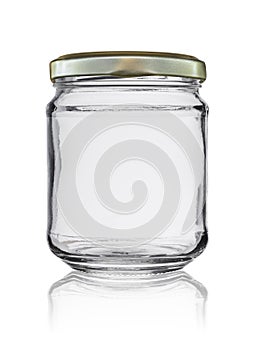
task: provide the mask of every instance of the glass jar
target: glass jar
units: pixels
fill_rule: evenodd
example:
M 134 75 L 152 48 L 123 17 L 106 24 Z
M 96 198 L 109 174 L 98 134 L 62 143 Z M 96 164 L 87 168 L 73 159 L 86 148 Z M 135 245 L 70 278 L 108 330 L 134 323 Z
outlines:
M 203 251 L 207 243 L 206 214 L 206 148 L 208 107 L 199 94 L 199 89 L 206 76 L 205 64 L 194 57 L 176 54 L 145 52 L 98 52 L 62 56 L 50 64 L 51 78 L 56 89 L 56 95 L 47 107 L 48 133 L 49 189 L 48 241 L 52 251 L 73 268 L 94 273 L 143 274 L 168 272 L 181 268 L 191 261 Z

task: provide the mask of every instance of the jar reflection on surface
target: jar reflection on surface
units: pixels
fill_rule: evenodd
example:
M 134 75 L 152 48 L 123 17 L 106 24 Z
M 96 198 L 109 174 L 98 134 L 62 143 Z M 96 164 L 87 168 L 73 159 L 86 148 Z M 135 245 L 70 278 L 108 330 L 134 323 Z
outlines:
M 99 278 L 95 275 L 78 272 L 73 272 L 51 286 L 49 293 L 50 321 L 53 330 L 60 332 L 67 330 L 98 329 L 118 329 L 129 325 L 137 329 L 150 325 L 163 327 L 166 325 L 175 329 L 191 329 L 196 330 L 204 327 L 205 319 L 205 309 L 207 297 L 207 291 L 205 287 L 183 271 L 179 271 L 172 274 L 159 275 L 137 278 L 139 279 L 129 278 L 107 276 Z

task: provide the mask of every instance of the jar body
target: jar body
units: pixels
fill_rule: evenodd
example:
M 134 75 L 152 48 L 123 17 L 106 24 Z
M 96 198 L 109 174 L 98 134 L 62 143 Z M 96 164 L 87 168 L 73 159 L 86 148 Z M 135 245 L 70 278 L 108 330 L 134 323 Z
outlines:
M 96 272 L 139 273 L 157 273 L 171 271 L 182 267 L 202 252 L 207 243 L 206 216 L 206 163 L 207 105 L 199 96 L 197 81 L 191 79 L 159 77 L 125 79 L 121 78 L 102 80 L 76 77 L 60 79 L 56 82 L 57 92 L 47 109 L 48 125 L 49 191 L 48 239 L 51 250 L 58 256 L 74 268 Z

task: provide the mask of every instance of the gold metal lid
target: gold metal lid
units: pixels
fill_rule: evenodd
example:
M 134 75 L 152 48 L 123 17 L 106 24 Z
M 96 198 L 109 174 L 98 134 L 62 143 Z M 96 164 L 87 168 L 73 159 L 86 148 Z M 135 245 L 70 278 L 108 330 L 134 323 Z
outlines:
M 192 56 L 174 53 L 158 52 L 128 51 L 107 51 L 103 52 L 93 52 L 72 54 L 61 56 L 50 62 L 50 77 L 53 82 L 57 78 L 76 76 L 83 76 L 98 75 L 124 77 L 149 76 L 154 76 L 158 75 L 184 77 L 198 79 L 202 81 L 206 80 L 206 67 L 204 62 Z

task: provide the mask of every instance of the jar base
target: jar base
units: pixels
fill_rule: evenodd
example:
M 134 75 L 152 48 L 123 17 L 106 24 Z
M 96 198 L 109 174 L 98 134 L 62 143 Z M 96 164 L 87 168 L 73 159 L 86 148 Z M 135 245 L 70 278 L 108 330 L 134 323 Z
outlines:
M 129 255 L 125 254 L 115 255 L 78 255 L 65 252 L 57 248 L 50 242 L 50 247 L 53 252 L 73 269 L 91 273 L 94 275 L 105 276 L 116 275 L 120 276 L 145 275 L 161 274 L 175 271 L 181 269 L 201 254 L 207 245 L 208 238 L 207 231 L 201 235 L 201 239 L 195 248 L 190 253 L 171 255 L 161 254 L 149 256 Z
M 107 275 L 143 275 L 156 274 L 170 272 L 175 271 L 182 268 L 194 259 L 190 257 L 169 257 L 147 258 L 123 259 L 126 261 L 119 261 L 122 259 L 101 258 L 97 261 L 93 259 L 74 257 L 64 256 L 66 257 L 61 257 L 64 262 L 68 264 L 71 268 L 82 271 L 87 272 L 92 272 L 93 274 L 100 275 L 106 274 Z

